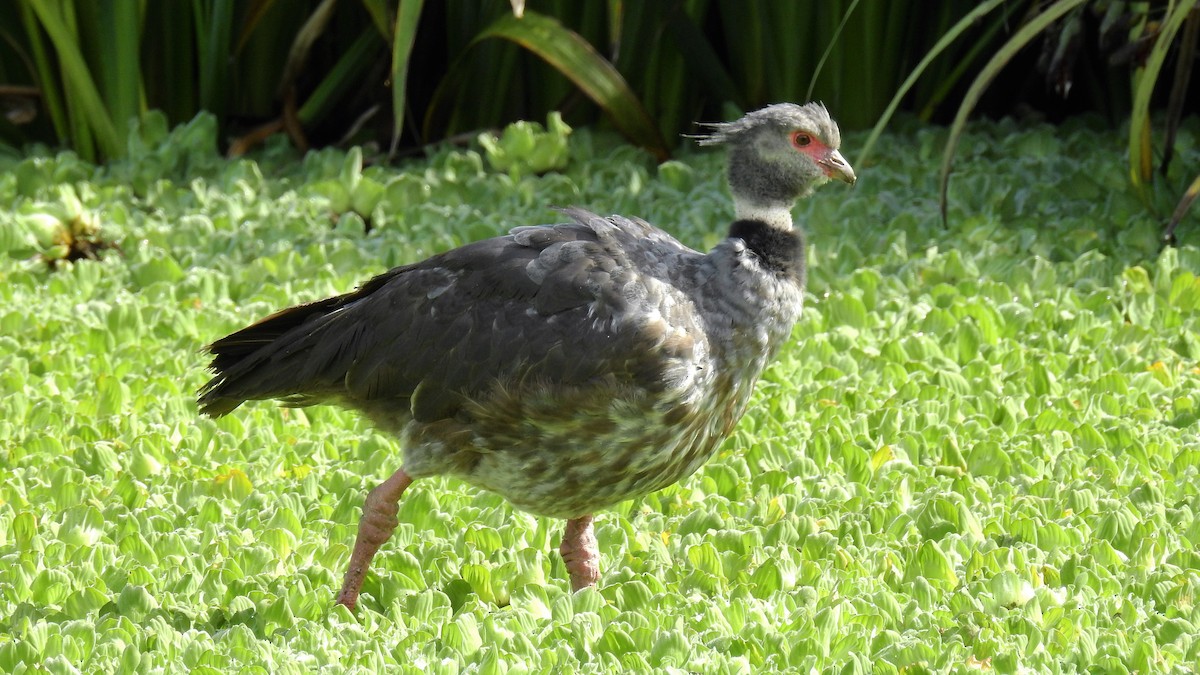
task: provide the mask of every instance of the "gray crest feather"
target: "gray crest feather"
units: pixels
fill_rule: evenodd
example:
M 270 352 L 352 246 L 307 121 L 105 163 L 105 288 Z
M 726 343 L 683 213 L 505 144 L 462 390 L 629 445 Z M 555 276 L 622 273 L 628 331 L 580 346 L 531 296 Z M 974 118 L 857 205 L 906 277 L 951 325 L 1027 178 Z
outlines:
M 777 103 L 747 114 L 735 121 L 716 123 L 698 123 L 711 130 L 707 133 L 689 136 L 696 139 L 699 145 L 705 146 L 729 143 L 746 134 L 767 126 L 802 129 L 814 133 L 828 146 L 835 148 L 840 147 L 840 132 L 822 102 L 811 102 L 802 106 L 791 103 Z

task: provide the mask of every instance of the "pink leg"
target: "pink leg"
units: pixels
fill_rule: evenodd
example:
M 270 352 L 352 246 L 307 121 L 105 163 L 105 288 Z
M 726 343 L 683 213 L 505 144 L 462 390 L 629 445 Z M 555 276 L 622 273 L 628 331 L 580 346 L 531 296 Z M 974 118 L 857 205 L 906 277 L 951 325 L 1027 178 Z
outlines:
M 341 590 L 336 601 L 351 610 L 355 609 L 365 574 L 374 555 L 385 541 L 390 538 L 398 524 L 398 501 L 405 490 L 414 480 L 401 468 L 369 493 L 365 501 L 354 548 Z
M 590 586 L 595 586 L 599 578 L 599 558 L 597 542 L 593 531 L 593 515 L 587 515 L 568 520 L 560 548 L 560 552 L 570 575 L 572 590 L 577 591 Z

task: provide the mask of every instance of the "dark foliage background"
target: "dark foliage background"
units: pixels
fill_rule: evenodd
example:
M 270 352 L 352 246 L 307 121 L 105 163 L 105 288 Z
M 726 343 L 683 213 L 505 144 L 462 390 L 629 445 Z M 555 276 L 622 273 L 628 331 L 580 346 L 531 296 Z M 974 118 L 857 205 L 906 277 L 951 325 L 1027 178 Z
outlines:
M 173 125 L 187 121 L 203 108 L 218 115 L 227 139 L 281 117 L 289 105 L 308 106 L 300 125 L 308 142 L 320 145 L 348 140 L 385 139 L 392 133 L 391 36 L 397 5 L 391 2 L 322 2 L 317 0 L 154 2 L 103 1 L 62 3 L 64 21 L 111 113 L 163 109 Z M 757 0 L 593 2 L 533 0 L 523 12 L 550 17 L 591 44 L 618 71 L 665 139 L 675 139 L 694 120 L 727 117 L 727 105 L 744 111 L 774 101 L 819 98 L 836 111 L 843 126 L 853 129 L 873 126 L 903 79 L 944 33 L 980 3 L 963 1 L 928 3 L 917 0 L 840 0 L 816 3 Z M 562 109 L 569 123 L 604 123 L 604 108 L 590 100 L 560 71 L 517 43 L 501 39 L 476 39 L 489 26 L 514 13 L 505 0 L 433 2 L 420 7 L 408 69 L 403 145 L 411 146 L 520 119 L 544 119 L 549 110 Z M 977 107 L 978 114 L 1035 116 L 1055 122 L 1080 113 L 1098 113 L 1115 124 L 1129 114 L 1129 70 L 1149 44 L 1137 45 L 1136 20 L 1161 21 L 1161 11 L 1139 14 L 1125 3 L 1091 2 L 1035 40 L 1004 69 Z M 42 18 L 56 10 L 32 8 L 54 4 L 20 0 L 6 5 L 0 47 L 0 84 L 6 116 L 0 135 L 9 145 L 66 140 L 56 130 L 46 89 L 69 93 L 78 86 Z M 901 101 L 901 109 L 938 124 L 948 122 L 985 59 L 1045 2 L 1007 2 L 974 24 L 936 59 Z M 137 95 L 135 105 L 120 106 L 108 93 L 116 87 L 119 79 Z M 1195 112 L 1200 93 L 1189 88 L 1184 109 Z M 1121 17 L 1113 26 L 1104 26 L 1115 4 Z M 1166 85 L 1155 100 L 1165 106 Z

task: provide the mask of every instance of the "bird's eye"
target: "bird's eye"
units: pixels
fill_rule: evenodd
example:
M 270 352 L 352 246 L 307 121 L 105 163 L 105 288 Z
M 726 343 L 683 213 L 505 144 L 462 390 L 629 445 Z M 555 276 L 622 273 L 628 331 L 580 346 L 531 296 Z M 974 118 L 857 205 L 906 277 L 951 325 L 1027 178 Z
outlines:
M 793 144 L 798 147 L 804 147 L 810 145 L 813 139 L 809 134 L 802 132 L 794 132 L 792 138 Z

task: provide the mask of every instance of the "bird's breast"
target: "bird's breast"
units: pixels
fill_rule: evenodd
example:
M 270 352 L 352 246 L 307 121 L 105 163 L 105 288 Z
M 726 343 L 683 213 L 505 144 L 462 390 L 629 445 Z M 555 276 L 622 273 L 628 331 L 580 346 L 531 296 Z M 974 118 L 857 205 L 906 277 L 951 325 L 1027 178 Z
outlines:
M 765 272 L 744 255 L 730 257 L 728 267 L 698 265 L 673 281 L 641 277 L 634 292 L 622 290 L 572 314 L 557 315 L 589 338 L 563 341 L 546 351 L 546 358 L 530 360 L 532 371 L 514 367 L 484 391 L 473 392 L 456 418 L 425 425 L 411 423 L 406 431 L 405 465 L 411 476 L 446 473 L 503 496 L 519 509 L 546 516 L 575 518 L 663 488 L 691 475 L 712 456 L 743 415 L 760 374 L 789 334 L 800 309 L 800 285 Z

